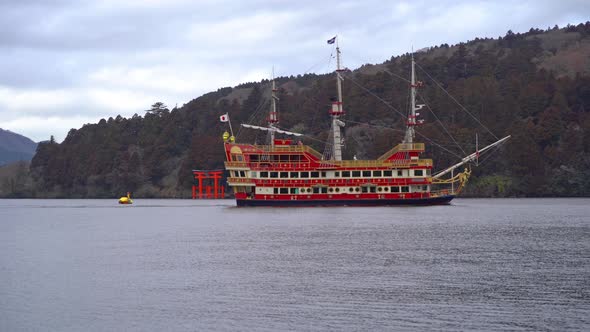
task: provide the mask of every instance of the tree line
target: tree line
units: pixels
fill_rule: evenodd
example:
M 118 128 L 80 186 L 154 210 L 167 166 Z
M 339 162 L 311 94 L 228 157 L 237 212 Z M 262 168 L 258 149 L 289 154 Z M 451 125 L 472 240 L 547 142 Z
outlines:
M 590 21 L 580 25 L 544 30 L 534 29 L 522 34 L 510 32 L 497 39 L 478 39 L 452 46 L 444 44 L 414 55 L 419 67 L 417 73 L 424 86 L 419 92 L 418 101 L 429 106 L 420 111 L 425 124 L 419 127 L 417 140 L 427 144 L 427 157 L 433 157 L 436 169 L 455 163 L 458 157 L 473 152 L 476 133 L 482 146 L 504 135 L 512 135 L 512 139 L 489 159 L 480 160 L 465 194 L 476 196 L 588 196 L 590 191 L 590 75 L 586 72 L 573 73 L 559 69 L 576 66 L 578 46 L 583 53 L 583 45 L 590 45 Z M 109 118 L 71 130 L 63 142 L 48 141 L 40 144 L 30 166 L 29 181 L 20 180 L 19 196 L 38 197 L 117 197 L 128 191 L 142 197 L 189 197 L 192 183 L 191 169 L 223 169 L 224 156 L 221 135 L 226 129 L 218 115 L 228 113 L 234 124 L 262 121 L 268 109 L 269 82 L 264 80 L 208 93 L 172 110 L 162 103 L 155 103 L 141 116 Z M 402 140 L 405 119 L 399 113 L 405 113 L 408 105 L 408 83 L 398 77 L 408 77 L 411 56 L 407 54 L 391 58 L 371 71 L 364 67 L 344 73 L 345 119 L 346 125 L 344 156 L 348 158 L 374 159 Z M 333 75 L 309 74 L 277 78 L 281 128 L 308 134 L 304 141 L 322 152 L 328 135 L 330 99 L 335 95 L 335 79 Z M 238 141 L 262 142 L 266 137 L 253 131 L 239 130 Z

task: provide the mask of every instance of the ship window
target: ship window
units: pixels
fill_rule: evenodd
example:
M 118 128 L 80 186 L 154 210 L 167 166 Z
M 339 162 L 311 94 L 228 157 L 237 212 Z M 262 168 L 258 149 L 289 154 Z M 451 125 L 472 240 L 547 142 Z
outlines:
M 358 188 L 357 186 L 355 189 L 356 192 L 359 192 L 360 190 L 359 186 Z
M 274 194 L 278 194 L 279 193 L 279 189 L 277 188 L 273 188 L 273 192 Z
M 251 173 L 251 177 L 253 178 L 256 178 L 257 176 L 257 172 L 252 171 Z
M 279 172 L 270 172 L 270 177 L 274 179 L 278 178 L 279 176 Z
M 313 189 L 313 193 L 316 194 L 320 192 L 320 188 L 318 187 L 314 187 Z
M 280 178 L 288 178 L 288 172 L 280 172 Z
M 368 187 L 370 188 L 370 192 L 373 193 L 377 192 L 376 191 L 376 187 L 372 186 L 373 187 Z
M 340 192 L 340 188 L 335 188 L 335 192 L 338 192 L 336 193 Z
M 327 193 L 328 192 L 328 188 L 326 187 L 322 187 L 321 189 L 321 193 Z
M 407 186 L 401 186 L 401 192 L 404 193 L 408 193 L 409 191 L 409 187 Z
M 245 171 L 240 171 L 239 174 L 240 172 L 240 177 L 245 177 Z
M 289 160 L 289 156 L 287 155 L 280 155 L 279 159 L 281 163 L 282 162 L 288 162 Z
M 260 177 L 263 178 L 268 178 L 268 174 L 269 176 L 268 172 L 264 171 L 265 172 L 260 172 Z
M 430 169 L 426 169 L 426 175 L 429 176 L 431 175 L 431 170 Z
M 362 191 L 363 193 L 367 193 L 368 191 L 368 187 L 364 186 L 366 187 L 362 187 Z
M 299 173 L 297 172 L 290 172 L 290 177 L 293 178 L 297 178 L 299 177 Z
M 329 188 L 329 192 L 331 193 L 335 190 L 333 188 Z
M 340 172 L 338 171 L 335 172 L 335 177 L 340 177 Z
M 325 178 L 326 176 L 326 172 L 324 171 L 321 172 L 321 177 Z
M 402 176 L 402 170 L 398 170 L 397 172 L 397 176 Z
M 298 188 L 290 188 L 290 194 L 297 194 L 298 192 Z
M 392 186 L 391 188 L 391 192 L 394 193 L 398 193 L 400 191 L 398 186 Z
M 371 177 L 371 171 L 363 171 L 362 173 L 363 177 Z
M 350 171 L 343 171 L 342 173 L 342 177 L 350 177 L 351 174 Z
M 426 185 L 422 186 L 423 191 L 428 191 L 428 187 L 429 186 Z
M 390 170 L 385 170 L 387 171 L 383 171 L 383 176 L 386 177 L 392 177 L 392 171 Z
M 307 188 L 307 193 L 310 193 L 311 192 L 311 188 Z
M 417 176 L 423 176 L 423 170 L 414 170 L 414 175 Z
M 373 177 L 381 177 L 382 175 L 382 171 L 373 171 Z
M 385 187 L 382 189 L 386 192 L 389 191 L 389 187 Z
M 301 190 L 301 193 L 305 193 L 306 191 L 306 189 L 305 188 L 301 188 L 300 192 Z
M 380 187 L 378 187 L 378 191 L 380 192 L 384 190 Z
M 301 172 L 301 178 L 309 178 L 309 172 Z
M 354 188 L 350 187 L 349 190 L 351 192 L 355 191 L 354 190 Z
M 361 176 L 361 172 L 359 171 L 352 171 L 352 177 L 359 177 Z
M 280 188 L 280 194 L 288 194 L 289 192 L 289 188 Z
M 311 172 L 311 178 L 319 178 L 319 172 Z
M 258 162 L 259 160 L 259 155 L 250 155 L 250 161 L 253 162 Z

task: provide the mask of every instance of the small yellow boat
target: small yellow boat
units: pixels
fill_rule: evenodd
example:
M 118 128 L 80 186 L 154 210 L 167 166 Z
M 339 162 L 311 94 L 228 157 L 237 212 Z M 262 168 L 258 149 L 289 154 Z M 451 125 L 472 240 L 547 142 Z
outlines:
M 127 192 L 127 196 L 124 196 L 119 199 L 118 203 L 121 204 L 133 204 L 133 200 L 131 199 L 130 194 L 131 193 Z

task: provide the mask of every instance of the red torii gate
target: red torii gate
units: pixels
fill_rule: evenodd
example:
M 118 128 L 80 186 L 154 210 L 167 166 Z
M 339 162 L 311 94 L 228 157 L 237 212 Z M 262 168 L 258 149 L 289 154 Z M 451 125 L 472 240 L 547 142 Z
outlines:
M 219 181 L 222 177 L 223 170 L 193 170 L 193 176 L 196 181 L 192 187 L 192 199 L 197 199 L 197 189 L 198 191 L 198 199 L 207 198 L 224 198 L 225 194 L 225 188 L 223 185 L 219 186 Z M 213 188 L 210 184 L 204 185 L 204 180 L 208 180 L 209 184 L 212 180 L 213 184 Z

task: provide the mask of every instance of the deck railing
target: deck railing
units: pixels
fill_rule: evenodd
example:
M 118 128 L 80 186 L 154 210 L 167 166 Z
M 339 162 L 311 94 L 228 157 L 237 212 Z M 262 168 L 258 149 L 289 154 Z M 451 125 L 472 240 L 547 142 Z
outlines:
M 396 146 L 378 158 L 378 160 L 385 160 L 387 159 L 393 155 L 398 152 L 411 151 L 424 151 L 425 147 L 424 143 L 401 143 Z
M 400 160 L 390 161 L 368 160 L 354 160 L 332 161 L 321 161 L 319 166 L 313 166 L 315 168 L 325 170 L 346 168 L 349 169 L 367 169 L 380 168 L 391 169 L 417 167 L 432 167 L 432 159 L 421 159 L 419 160 Z M 293 168 L 300 169 L 311 169 L 312 165 L 309 161 L 301 162 L 273 162 L 267 161 L 246 163 L 248 162 L 226 161 L 225 163 L 226 169 L 252 168 L 257 169 L 289 169 Z

